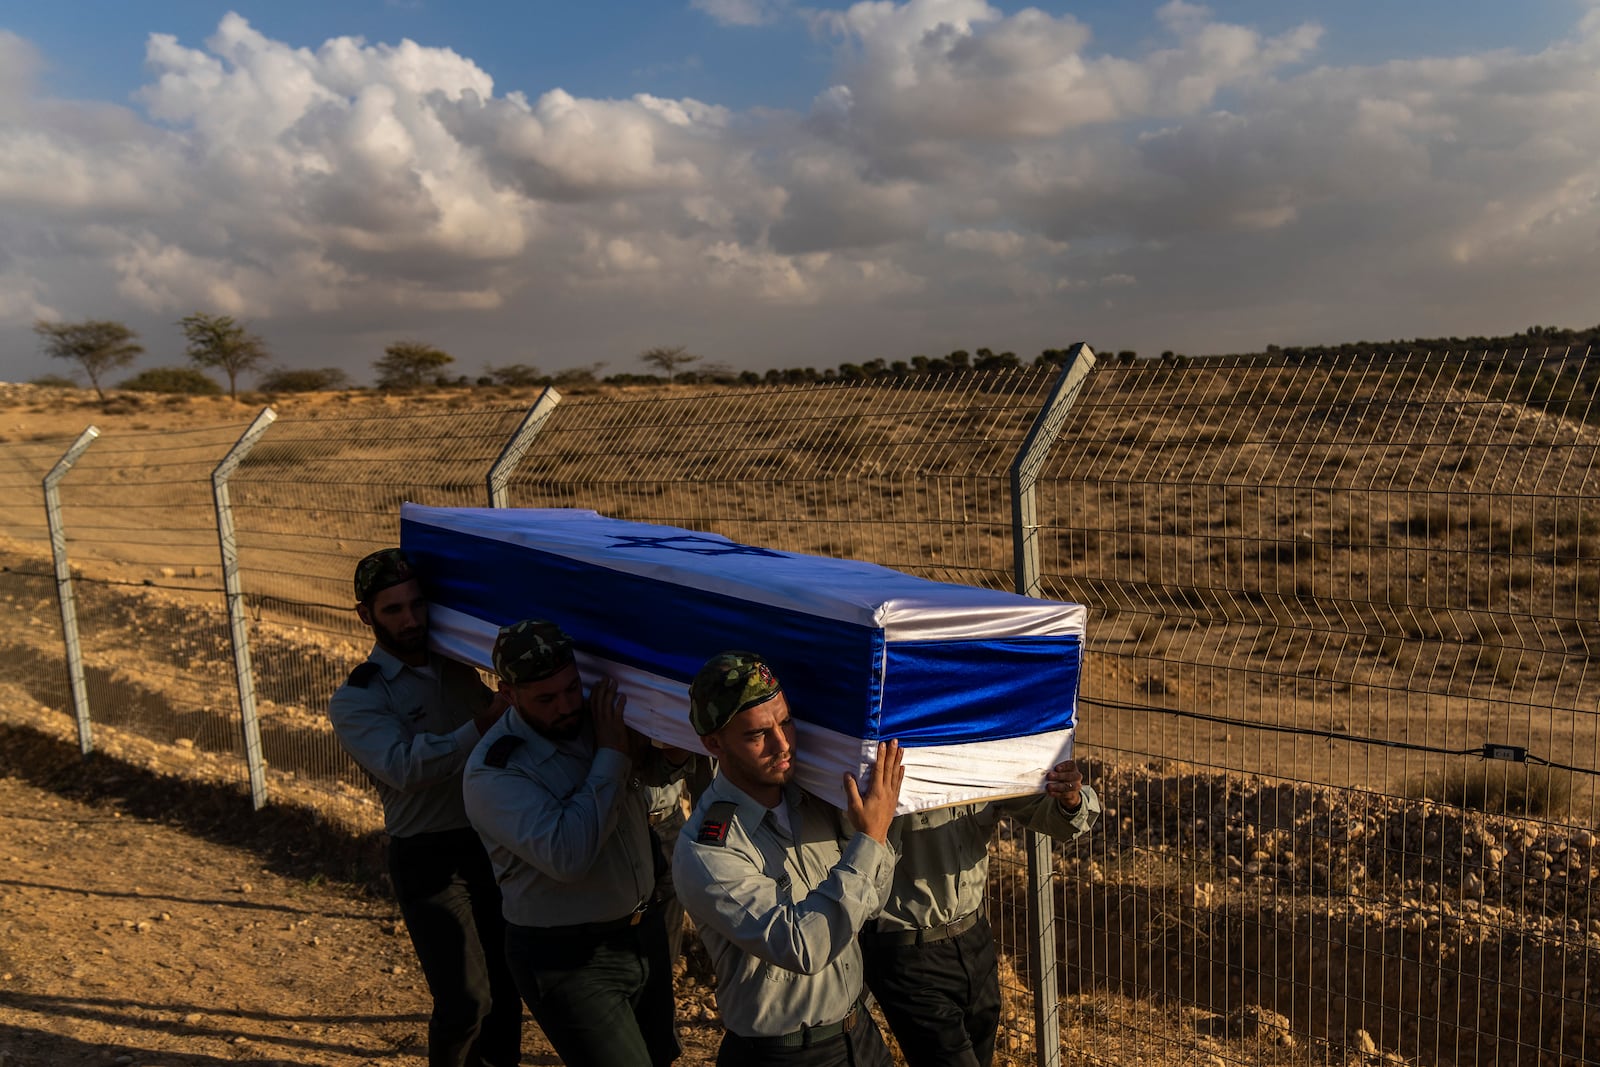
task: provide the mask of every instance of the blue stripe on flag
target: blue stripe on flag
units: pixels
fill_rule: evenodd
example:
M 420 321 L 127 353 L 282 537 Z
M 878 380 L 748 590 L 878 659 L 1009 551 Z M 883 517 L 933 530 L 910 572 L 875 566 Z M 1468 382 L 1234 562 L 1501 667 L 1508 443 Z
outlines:
M 849 735 L 864 736 L 862 693 L 876 693 L 882 653 L 882 632 L 657 579 L 628 574 L 520 544 L 402 520 L 401 545 L 418 568 L 431 601 L 500 627 L 530 617 L 556 621 L 583 650 L 687 684 L 707 658 L 723 650 L 747 649 L 761 653 L 772 665 L 797 716 Z
M 880 726 L 882 737 L 898 737 L 910 744 L 931 745 L 1012 738 L 1064 729 L 1074 725 L 1082 646 L 1076 635 L 1049 637 L 889 643 L 887 650 L 887 676 Z
M 1074 724 L 1082 647 L 1077 635 L 886 642 L 883 630 L 701 589 L 689 584 L 632 574 L 526 545 L 402 518 L 401 543 L 422 574 L 430 601 L 499 627 L 528 617 L 548 617 L 562 626 L 582 650 L 686 685 L 709 655 L 732 648 L 761 652 L 782 681 L 791 710 L 802 720 L 868 741 L 896 737 L 909 745 L 926 746 L 1021 737 L 1063 729 Z

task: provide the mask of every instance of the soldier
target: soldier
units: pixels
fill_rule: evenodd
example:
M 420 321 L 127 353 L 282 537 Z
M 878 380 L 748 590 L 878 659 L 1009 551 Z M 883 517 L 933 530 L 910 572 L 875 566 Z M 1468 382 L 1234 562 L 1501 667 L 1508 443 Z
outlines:
M 571 639 L 552 621 L 527 620 L 500 630 L 493 651 L 493 664 L 512 707 L 473 752 L 463 780 L 467 812 L 487 848 L 503 892 L 509 962 L 524 999 L 562 1061 L 575 1067 L 663 1067 L 680 1054 L 673 1023 L 672 975 L 661 911 L 653 893 L 662 865 L 647 823 L 646 777 L 666 785 L 672 768 L 623 722 L 623 701 L 611 679 L 597 681 L 586 703 Z
M 684 924 L 684 910 L 676 897 L 670 866 L 680 834 L 686 823 L 685 797 L 691 801 L 702 792 L 710 782 L 710 766 L 708 757 L 687 754 L 683 779 L 665 786 L 651 787 L 648 791 L 651 829 L 655 832 L 667 865 L 657 882 L 656 893 L 662 905 L 668 939 L 669 957 L 675 965 L 681 953 Z
M 855 936 L 863 923 L 878 910 L 891 882 L 893 857 L 885 842 L 904 774 L 897 742 L 880 743 L 868 793 L 860 796 L 853 777 L 845 776 L 851 832 L 839 811 L 795 786 L 795 727 L 778 680 L 758 654 L 729 651 L 712 658 L 700 669 L 690 688 L 690 722 L 709 753 L 719 761 L 717 775 L 699 799 L 689 823 L 695 836 L 680 840 L 672 869 L 679 896 L 700 932 L 716 969 L 718 1006 L 726 1031 L 717 1059 L 719 1067 L 776 1064 L 817 1067 L 845 1064 L 889 1067 L 889 1052 L 863 1003 L 862 966 Z
M 669 960 L 675 963 L 680 953 L 683 924 L 683 912 L 681 903 L 677 901 L 670 871 L 670 864 L 677 840 L 686 820 L 683 808 L 684 783 L 679 781 L 667 786 L 650 788 L 647 795 L 648 821 L 667 866 L 656 883 L 655 893 L 663 912 L 663 923 L 667 938 Z
M 433 653 L 428 649 L 428 610 L 416 572 L 399 548 L 370 553 L 356 567 L 354 582 L 358 616 L 374 633 L 375 647 L 330 699 L 329 716 L 340 744 L 375 784 L 383 807 L 389 872 L 400 910 L 434 1002 L 428 1029 L 429 1067 L 511 1067 L 520 1061 L 521 1004 L 504 956 L 500 893 L 484 848 L 469 824 L 462 799 L 462 772 L 473 746 L 505 709 L 473 668 Z
M 867 985 L 881 1006 L 909 1067 L 987 1067 L 992 1061 L 1001 1005 L 996 951 L 990 925 L 981 910 L 987 885 L 989 841 L 1002 814 L 1059 839 L 1072 839 L 1090 830 L 1101 810 L 1099 800 L 1070 759 L 1047 773 L 1044 794 L 1024 801 L 969 805 L 899 816 L 891 828 L 889 842 L 899 855 L 891 892 L 881 915 L 862 929 L 861 942 Z

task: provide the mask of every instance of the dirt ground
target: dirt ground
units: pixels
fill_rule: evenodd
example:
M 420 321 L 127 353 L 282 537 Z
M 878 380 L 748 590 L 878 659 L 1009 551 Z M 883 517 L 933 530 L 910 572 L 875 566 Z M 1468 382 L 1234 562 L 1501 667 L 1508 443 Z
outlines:
M 0 734 L 0 1066 L 29 1067 L 124 1064 L 179 1067 L 232 1063 L 295 1065 L 418 1067 L 425 1064 L 426 990 L 396 910 L 374 885 L 378 855 L 372 843 L 344 837 L 299 810 L 252 813 L 240 794 L 175 782 L 99 756 L 84 761 L 69 744 L 7 726 Z M 686 1022 L 684 1065 L 711 1062 L 718 1035 L 713 1022 Z M 530 1020 L 524 1041 L 525 1064 L 559 1063 Z M 689 993 L 684 1007 L 704 1016 Z

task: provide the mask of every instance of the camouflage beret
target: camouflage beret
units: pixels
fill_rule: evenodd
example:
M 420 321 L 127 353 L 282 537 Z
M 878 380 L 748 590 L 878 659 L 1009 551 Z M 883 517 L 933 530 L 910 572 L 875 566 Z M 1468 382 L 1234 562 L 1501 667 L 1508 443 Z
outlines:
M 511 684 L 539 681 L 552 676 L 575 661 L 572 640 L 557 624 L 545 620 L 527 619 L 499 630 L 492 652 L 494 669 L 501 680 Z
M 376 593 L 417 577 L 415 570 L 402 550 L 398 548 L 389 548 L 370 553 L 355 566 L 354 589 L 357 601 L 366 605 Z
M 741 651 L 727 651 L 714 656 L 699 670 L 690 686 L 690 723 L 698 735 L 703 736 L 717 731 L 739 713 L 763 703 L 782 692 L 781 686 L 768 664 L 756 653 Z

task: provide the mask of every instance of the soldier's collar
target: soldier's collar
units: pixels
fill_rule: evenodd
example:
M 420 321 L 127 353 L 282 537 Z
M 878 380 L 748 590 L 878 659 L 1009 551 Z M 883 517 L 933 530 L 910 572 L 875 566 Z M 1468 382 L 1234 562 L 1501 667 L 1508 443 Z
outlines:
M 708 792 L 713 793 L 716 800 L 723 800 L 737 805 L 737 814 L 741 823 L 749 828 L 758 825 L 768 810 L 766 806 L 752 798 L 723 775 L 718 774 Z
M 378 665 L 386 681 L 392 681 L 408 665 L 380 644 L 375 643 L 369 657 L 370 661 Z M 433 656 L 430 650 L 429 657 L 430 665 L 433 660 Z
M 747 826 L 757 826 L 770 809 L 751 797 L 719 773 L 708 792 L 714 792 L 716 800 L 723 800 L 736 804 L 740 821 Z M 810 801 L 810 795 L 792 780 L 783 787 L 783 800 L 793 809 Z
M 554 756 L 559 752 L 556 743 L 532 727 L 521 715 L 519 710 L 514 707 L 509 709 L 504 716 L 507 720 L 507 730 L 524 740 L 537 760 L 542 761 Z

